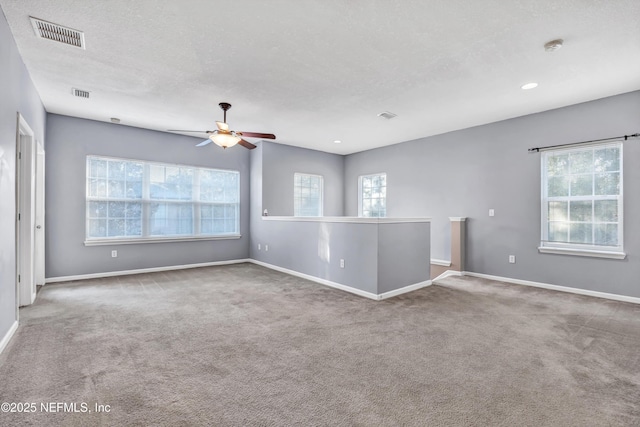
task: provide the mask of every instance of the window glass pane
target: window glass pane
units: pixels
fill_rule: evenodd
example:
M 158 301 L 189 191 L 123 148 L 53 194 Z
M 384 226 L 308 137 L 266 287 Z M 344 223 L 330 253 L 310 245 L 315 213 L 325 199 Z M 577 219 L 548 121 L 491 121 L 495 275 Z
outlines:
M 109 198 L 124 198 L 125 193 L 124 188 L 124 182 L 122 181 L 114 180 L 110 180 L 109 182 L 108 180 L 107 194 Z
M 620 173 L 607 173 L 605 174 L 599 174 L 595 175 L 595 195 L 618 195 L 620 191 L 620 187 L 619 183 Z
M 570 170 L 571 174 L 593 173 L 593 153 L 592 149 L 587 151 L 580 151 L 574 152 L 569 154 Z
M 548 203 L 548 221 L 564 221 L 568 220 L 568 202 L 564 201 L 552 201 Z
M 595 239 L 594 244 L 598 245 L 613 246 L 618 245 L 618 224 L 596 224 L 594 231 Z
M 103 218 L 107 216 L 107 209 L 108 203 L 104 202 L 90 201 L 89 203 L 88 210 L 87 214 L 89 218 Z
M 98 159 L 90 159 L 90 169 L 89 176 L 95 178 L 107 178 L 107 161 Z
M 589 196 L 593 194 L 593 175 L 576 175 L 571 177 L 571 188 L 570 190 L 571 196 Z
M 547 160 L 547 172 L 549 176 L 566 175 L 569 171 L 569 158 L 568 154 L 563 155 L 549 156 Z
M 591 244 L 592 242 L 592 224 L 588 223 L 570 223 L 570 237 L 569 241 L 572 243 Z
M 595 200 L 594 203 L 594 214 L 595 216 L 594 221 L 599 222 L 618 222 L 618 204 L 617 200 Z
M 150 235 L 188 235 L 193 233 L 193 213 L 192 211 L 193 207 L 191 204 L 173 203 L 154 203 L 150 205 L 151 210 L 150 223 Z
M 124 224 L 124 220 L 120 218 L 118 219 L 109 219 L 107 223 L 108 227 L 107 236 L 111 237 L 120 236 L 125 236 L 124 228 L 125 230 Z
M 568 242 L 568 236 L 569 226 L 567 222 L 548 222 L 548 240 L 554 242 Z
M 89 236 L 96 238 L 103 237 L 107 236 L 107 219 L 89 219 Z
M 594 167 L 596 172 L 615 171 L 620 171 L 620 152 L 619 148 L 615 147 L 611 147 L 609 148 L 599 149 L 594 151 Z
M 569 182 L 568 177 L 562 176 L 560 177 L 550 177 L 548 180 L 548 197 L 565 197 L 569 195 Z
M 109 161 L 108 166 L 108 174 L 110 179 L 124 180 L 125 176 L 125 162 L 121 161 Z
M 570 204 L 570 221 L 587 221 L 592 222 L 592 201 L 572 201 Z

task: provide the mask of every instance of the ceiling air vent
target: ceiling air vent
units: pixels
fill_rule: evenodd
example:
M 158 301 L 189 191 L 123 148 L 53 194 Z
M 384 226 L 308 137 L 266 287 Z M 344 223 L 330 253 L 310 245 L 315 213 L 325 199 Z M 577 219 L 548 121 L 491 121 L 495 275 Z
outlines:
M 80 31 L 45 21 L 32 17 L 30 17 L 31 22 L 35 32 L 38 37 L 59 42 L 79 48 L 85 49 L 84 33 Z
M 398 116 L 396 114 L 386 111 L 380 113 L 376 116 L 387 119 L 391 119 Z
M 74 88 L 72 88 L 72 92 L 74 96 L 84 98 L 89 98 L 90 94 L 90 92 L 85 90 Z

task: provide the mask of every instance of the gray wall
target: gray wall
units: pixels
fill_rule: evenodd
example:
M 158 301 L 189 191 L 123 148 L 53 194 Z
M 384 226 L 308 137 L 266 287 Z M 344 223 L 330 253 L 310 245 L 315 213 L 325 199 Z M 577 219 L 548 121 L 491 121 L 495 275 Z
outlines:
M 338 283 L 378 295 L 377 263 L 378 257 L 378 224 L 330 223 L 262 220 L 259 237 L 262 247 L 253 258 L 274 265 Z M 345 259 L 345 268 L 340 268 L 340 259 Z M 269 250 L 265 251 L 265 244 L 269 245 Z
M 260 218 L 264 209 L 267 208 L 270 216 L 293 216 L 293 189 L 294 173 L 298 172 L 321 175 L 324 177 L 324 201 L 323 210 L 324 216 L 344 216 L 344 156 L 269 142 L 259 142 L 257 148 L 251 151 L 250 167 L 251 183 L 251 246 L 249 252 L 251 258 L 267 262 L 262 251 L 257 251 L 257 244 L 267 240 L 266 231 Z M 299 258 L 303 258 L 306 254 L 300 254 Z M 292 267 L 286 267 L 299 271 Z
M 16 203 L 15 192 L 17 112 L 21 113 L 34 132 L 37 140 L 44 144 L 46 116 L 42 103 L 18 52 L 17 47 L 8 27 L 4 14 L 0 13 L 0 156 L 0 340 L 4 337 L 16 319 L 16 282 L 15 223 Z
M 432 258 L 449 259 L 449 216 L 467 216 L 467 236 L 466 270 L 481 273 L 624 295 L 640 297 L 640 220 L 640 192 L 637 187 L 640 182 L 640 140 L 630 140 L 624 144 L 625 221 L 624 240 L 627 257 L 624 261 L 537 253 L 540 240 L 540 155 L 528 153 L 528 148 L 624 135 L 640 131 L 640 91 L 577 105 L 349 155 L 345 161 L 345 215 L 357 215 L 357 181 L 359 175 L 375 172 L 386 172 L 388 181 L 387 213 L 389 217 L 422 216 L 432 217 Z M 517 264 L 508 264 L 509 254 L 517 255 Z M 495 217 L 488 217 L 488 209 L 495 209 Z
M 294 212 L 293 194 L 294 172 L 323 175 L 324 196 L 323 216 L 344 216 L 343 180 L 344 176 L 344 156 L 296 147 L 267 142 L 263 142 L 262 191 L 262 206 L 268 210 L 270 216 L 293 216 Z
M 247 258 L 249 254 L 249 151 L 241 147 L 225 150 L 213 144 L 203 147 L 194 147 L 201 139 L 94 121 L 49 114 L 47 124 L 46 211 L 46 278 L 114 271 L 189 264 Z M 236 170 L 240 171 L 241 189 L 241 214 L 240 231 L 243 238 L 235 240 L 219 240 L 98 246 L 84 246 L 85 232 L 85 206 L 86 156 L 90 154 Z M 118 249 L 118 257 L 112 259 L 110 255 L 112 249 Z
M 430 223 L 381 223 L 378 227 L 377 277 L 378 281 L 377 293 L 380 294 L 429 280 L 430 276 Z

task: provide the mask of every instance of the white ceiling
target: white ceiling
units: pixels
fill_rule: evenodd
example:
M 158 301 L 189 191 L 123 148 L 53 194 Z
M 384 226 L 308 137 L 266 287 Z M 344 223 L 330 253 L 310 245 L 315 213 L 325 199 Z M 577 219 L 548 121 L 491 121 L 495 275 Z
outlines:
M 234 104 L 227 117 L 233 130 L 275 133 L 280 143 L 346 154 L 640 89 L 640 1 L 636 0 L 303 0 L 167 1 L 145 0 L 0 0 L 21 54 L 48 112 L 104 121 L 117 116 L 122 124 L 151 129 L 212 129 L 223 114 L 217 104 L 223 100 Z M 85 32 L 86 51 L 36 37 L 30 23 L 29 15 Z M 544 42 L 563 37 L 565 46 L 554 53 L 544 52 Z M 72 97 L 71 87 L 91 91 L 90 100 Z M 376 116 L 384 110 L 399 115 L 390 121 Z M 540 86 L 525 92 L 519 86 L 534 80 Z

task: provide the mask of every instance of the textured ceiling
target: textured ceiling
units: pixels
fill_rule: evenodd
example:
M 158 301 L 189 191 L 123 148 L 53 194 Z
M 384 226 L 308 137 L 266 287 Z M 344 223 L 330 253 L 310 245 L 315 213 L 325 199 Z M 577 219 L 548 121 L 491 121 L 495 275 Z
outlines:
M 345 154 L 640 89 L 640 0 L 401 0 L 369 1 L 343 0 L 243 0 L 229 1 L 183 0 L 179 1 L 131 0 L 0 0 L 21 54 L 48 112 L 104 121 L 117 116 L 122 124 L 158 130 L 213 128 L 223 115 L 217 104 L 223 100 L 234 104 L 227 117 L 232 129 L 275 133 L 280 143 Z M 86 51 L 36 37 L 30 23 L 29 15 L 85 32 Z M 566 45 L 555 53 L 544 52 L 544 42 L 563 37 Z M 71 87 L 91 91 L 90 100 L 72 97 Z M 532 80 L 540 87 L 524 92 L 519 86 Z M 376 116 L 384 110 L 399 115 L 390 121 Z

